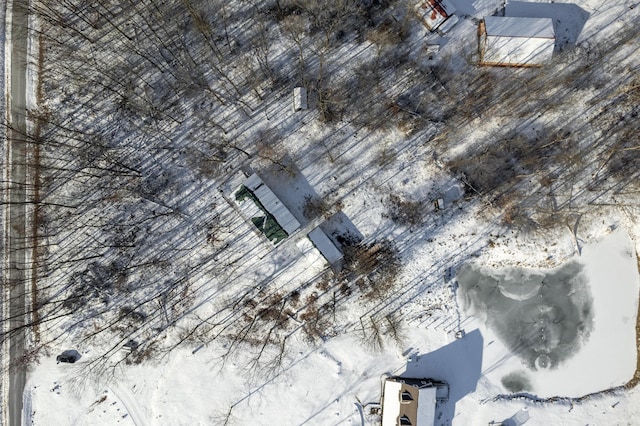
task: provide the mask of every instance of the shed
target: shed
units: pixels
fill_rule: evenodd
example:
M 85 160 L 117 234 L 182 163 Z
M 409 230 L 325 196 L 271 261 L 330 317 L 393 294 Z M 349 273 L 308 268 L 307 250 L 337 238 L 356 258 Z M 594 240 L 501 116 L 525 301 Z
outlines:
M 416 4 L 414 9 L 422 23 L 431 31 L 434 31 L 443 25 L 446 20 L 449 28 L 458 21 L 453 15 L 456 9 L 449 0 L 421 0 Z M 446 30 L 443 26 L 440 30 Z
M 439 401 L 447 401 L 449 390 L 447 383 L 424 379 L 415 379 L 396 377 L 392 377 L 385 380 L 383 393 L 382 416 L 382 426 L 412 425 L 417 426 L 434 426 Z
M 306 88 L 302 87 L 295 87 L 293 91 L 293 107 L 294 111 L 308 110 L 307 101 L 307 93 Z
M 478 37 L 480 60 L 481 65 L 533 67 L 541 66 L 552 58 L 555 44 L 555 36 L 552 19 L 545 18 L 500 17 L 494 16 L 483 18 L 479 25 Z
M 289 235 L 300 228 L 300 224 L 290 212 L 282 203 L 279 199 L 263 181 L 258 175 L 254 173 L 244 181 L 243 185 L 252 192 L 266 211 L 272 215 L 283 230 Z
M 343 255 L 331 240 L 320 227 L 315 227 L 307 236 L 308 238 L 323 256 L 329 264 L 334 265 L 338 263 L 342 259 Z

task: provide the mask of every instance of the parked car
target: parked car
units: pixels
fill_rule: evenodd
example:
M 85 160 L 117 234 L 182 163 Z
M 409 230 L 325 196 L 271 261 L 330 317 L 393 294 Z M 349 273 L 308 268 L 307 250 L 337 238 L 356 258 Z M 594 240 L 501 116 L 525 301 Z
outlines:
M 79 360 L 79 357 L 76 351 L 64 351 L 64 352 L 56 357 L 57 364 L 58 363 L 75 363 L 78 358 Z

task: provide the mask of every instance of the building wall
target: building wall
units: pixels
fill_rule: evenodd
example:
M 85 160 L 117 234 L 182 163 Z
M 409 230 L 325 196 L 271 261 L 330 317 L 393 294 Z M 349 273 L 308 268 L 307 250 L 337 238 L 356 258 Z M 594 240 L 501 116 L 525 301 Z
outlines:
M 481 63 L 485 65 L 503 65 L 526 66 L 539 66 L 551 60 L 555 44 L 555 40 L 551 38 L 541 38 L 511 37 L 484 35 L 479 38 L 482 52 L 481 59 Z

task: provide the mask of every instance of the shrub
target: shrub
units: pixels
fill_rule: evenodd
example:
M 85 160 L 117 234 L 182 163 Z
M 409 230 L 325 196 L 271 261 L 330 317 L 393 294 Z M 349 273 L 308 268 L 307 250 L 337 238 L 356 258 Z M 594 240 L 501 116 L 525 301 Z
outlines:
M 424 213 L 424 204 L 420 201 L 405 200 L 394 194 L 389 195 L 388 208 L 388 214 L 391 220 L 398 224 L 406 226 L 414 226 L 420 224 L 422 221 Z
M 391 241 L 384 241 L 380 242 L 374 242 L 368 245 L 360 245 L 346 248 L 344 259 L 344 267 L 348 278 L 355 280 L 358 287 L 366 299 L 380 299 L 386 296 L 391 289 L 395 284 L 395 280 L 400 271 L 400 260 L 397 248 Z
M 303 207 L 303 215 L 308 219 L 314 219 L 318 217 L 327 215 L 330 210 L 330 205 L 320 198 L 307 195 L 304 199 L 305 201 Z

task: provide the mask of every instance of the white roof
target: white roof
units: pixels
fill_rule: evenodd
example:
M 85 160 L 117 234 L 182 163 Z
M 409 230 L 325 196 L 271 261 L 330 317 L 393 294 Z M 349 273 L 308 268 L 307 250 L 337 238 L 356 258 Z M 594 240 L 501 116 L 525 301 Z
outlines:
M 382 426 L 397 426 L 398 417 L 401 412 L 400 393 L 403 383 L 390 379 L 386 379 L 383 394 L 384 396 L 382 414 Z M 435 422 L 436 398 L 437 387 L 423 387 L 418 390 L 417 410 L 416 419 L 416 426 L 432 426 Z
M 397 426 L 397 419 L 400 412 L 400 403 L 399 394 L 402 384 L 398 382 L 386 379 L 383 393 L 384 397 L 382 411 L 382 426 Z
M 417 423 L 420 425 L 434 425 L 435 420 L 436 398 L 437 387 L 426 387 L 419 389 L 418 398 Z
M 491 65 L 537 66 L 547 62 L 552 58 L 555 45 L 555 41 L 552 20 L 548 18 L 486 17 L 485 24 L 486 38 L 479 38 L 482 55 L 481 63 Z
M 295 87 L 293 93 L 294 111 L 307 110 L 307 93 L 306 88 L 302 87 Z
M 300 228 L 300 224 L 295 218 L 270 189 L 260 178 L 257 174 L 253 174 L 243 183 L 258 199 L 264 207 L 275 219 L 282 228 L 290 235 L 295 231 Z
M 505 17 L 489 16 L 484 18 L 486 32 L 488 36 L 514 37 L 537 38 L 555 38 L 553 26 L 553 22 L 551 18 L 535 18 Z
M 313 244 L 320 252 L 331 265 L 339 261 L 343 256 L 342 254 L 321 228 L 317 227 L 306 236 L 311 240 Z

